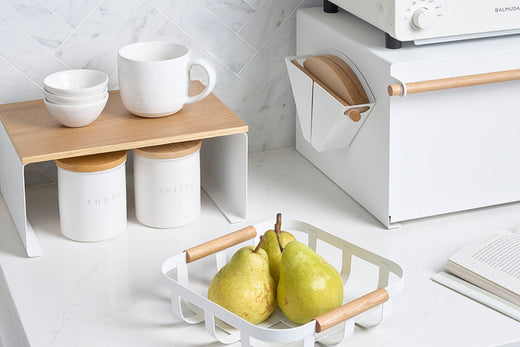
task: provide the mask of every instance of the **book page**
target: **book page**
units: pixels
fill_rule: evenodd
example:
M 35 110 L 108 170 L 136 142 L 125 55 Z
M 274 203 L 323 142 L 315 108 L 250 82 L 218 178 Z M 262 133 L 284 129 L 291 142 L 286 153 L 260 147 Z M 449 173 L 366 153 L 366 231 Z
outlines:
M 481 241 L 468 246 L 449 258 L 446 269 L 465 279 L 464 272 L 472 272 L 496 284 L 512 294 L 520 296 L 520 234 L 506 231 L 490 236 Z M 473 276 L 471 276 L 466 280 L 472 281 Z M 459 266 L 452 266 L 451 262 Z M 480 285 L 478 282 L 474 284 Z
M 482 249 L 478 250 L 472 257 L 475 261 L 480 262 L 490 267 L 498 270 L 508 275 L 520 280 L 520 235 L 514 234 L 507 234 L 496 238 L 492 238 L 489 243 L 485 244 Z

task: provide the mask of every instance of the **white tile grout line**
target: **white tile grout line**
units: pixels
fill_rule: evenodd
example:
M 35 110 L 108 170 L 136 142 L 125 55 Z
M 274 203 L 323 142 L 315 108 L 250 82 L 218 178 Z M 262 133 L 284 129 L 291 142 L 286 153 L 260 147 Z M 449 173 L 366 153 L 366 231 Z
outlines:
M 149 36 L 148 34 L 148 38 L 150 41 L 153 37 L 155 35 L 167 24 L 169 20 L 168 17 L 164 16 L 164 14 L 158 11 L 164 18 L 164 22 L 159 26 L 152 32 L 151 32 Z M 156 10 L 157 10 L 154 6 L 153 8 Z
M 73 28 L 72 32 L 66 37 L 60 45 L 60 46 L 55 49 L 53 53 L 56 54 L 65 43 L 66 42 L 70 39 L 75 32 L 77 32 L 78 28 L 82 26 L 91 15 L 104 1 L 105 0 L 100 0 L 98 3 L 76 27 L 77 28 Z M 52 12 L 59 17 L 54 11 Z
M 241 38 L 240 33 L 244 28 L 252 19 L 254 17 L 255 17 L 258 12 L 259 11 L 255 9 L 255 13 L 252 14 L 242 25 L 237 31 L 236 34 L 239 38 L 240 36 Z M 256 52 L 256 49 L 255 50 Z
M 51 13 L 62 22 L 65 24 L 74 31 L 75 29 L 72 25 L 67 22 L 59 15 L 55 12 L 55 9 L 59 3 L 54 7 L 54 9 L 48 11 Z
M 236 32 L 233 30 L 226 24 L 217 17 L 202 4 L 199 0 L 195 0 L 202 8 L 212 16 L 219 22 L 231 31 L 237 38 L 243 42 L 248 46 L 256 53 L 258 53 L 258 51 L 250 44 L 239 35 L 238 36 L 238 32 Z M 255 15 L 253 14 L 251 17 L 252 17 Z M 247 22 L 251 19 L 247 19 L 249 20 L 245 22 Z
M 145 1 L 143 0 L 137 4 L 133 10 L 132 9 L 117 28 L 115 28 L 109 36 L 95 49 L 93 54 L 91 54 L 89 58 L 83 63 L 82 68 L 84 68 L 92 59 L 92 58 L 96 56 L 96 53 L 100 51 L 102 47 L 104 47 L 110 40 L 127 22 L 137 11 L 144 3 Z
M 241 27 L 237 32 L 237 36 L 240 36 L 240 33 L 242 30 L 252 19 L 258 12 L 262 7 L 266 6 L 266 0 L 260 7 L 256 8 L 247 2 L 248 1 L 242 0 L 246 3 L 252 7 L 255 11 L 255 13 L 248 18 L 248 19 Z
M 63 0 L 58 0 L 54 5 L 52 9 L 54 11 L 58 6 L 62 1 L 63 3 Z
M 39 0 L 38 1 L 38 3 L 43 7 L 46 9 L 55 16 L 66 25 L 73 30 L 75 29 L 60 16 L 54 11 L 61 1 L 61 0 L 56 3 L 53 8 L 51 8 L 46 5 Z
M 291 17 L 300 7 L 305 0 L 301 0 L 300 2 L 287 16 L 280 24 L 276 29 L 264 42 L 260 47 L 257 51 L 261 51 L 267 44 L 284 26 Z
M 273 33 L 268 40 L 267 39 L 259 50 L 261 50 L 267 43 L 283 26 L 287 21 L 293 14 L 294 12 L 298 10 L 300 5 L 305 1 L 303 0 L 298 4 L 298 5 L 287 17 L 280 25 Z M 272 73 L 262 86 L 257 91 L 257 92 L 261 92 L 272 79 L 284 65 L 284 62 L 282 61 L 278 68 Z M 246 66 L 252 61 L 254 57 L 252 57 L 244 66 L 239 72 L 240 74 Z M 295 55 L 295 51 L 292 52 L 291 55 Z
M 235 72 L 228 67 L 222 60 L 218 58 L 198 41 L 189 33 L 185 30 L 174 20 L 148 0 L 145 0 L 160 13 L 164 15 L 168 20 L 176 26 L 183 32 L 191 39 L 199 45 L 206 53 L 212 57 L 218 62 L 226 69 L 234 75 L 253 91 L 258 93 L 258 91 L 240 76 Z
M 256 6 L 254 6 L 247 0 L 241 0 L 248 5 L 256 11 L 258 9 L 254 7 Z M 264 3 L 265 5 L 265 2 Z
M 285 62 L 282 62 L 269 77 L 264 84 L 260 87 L 259 92 L 263 90 L 269 83 L 280 70 L 284 68 Z
M 0 60 L 1 59 L 7 64 L 13 68 L 13 69 L 23 76 L 23 78 L 27 79 L 30 82 L 37 86 L 38 88 L 43 90 L 43 88 L 34 81 L 28 76 L 7 60 L 2 56 L 0 56 Z
M 0 17 L 1 16 L 6 19 L 9 23 L 19 30 L 31 40 L 35 42 L 36 44 L 42 48 L 42 50 L 46 52 L 62 64 L 67 68 L 70 69 L 70 67 L 53 54 L 53 53 L 43 46 L 36 40 L 30 35 L 17 25 L 14 23 L 7 17 L 4 14 L 0 13 Z
M 298 10 L 301 5 L 305 0 L 301 0 L 300 2 L 295 8 L 285 19 L 273 33 L 266 39 L 262 45 L 258 50 L 259 53 L 269 42 L 281 29 L 292 15 Z M 256 56 L 257 54 L 250 58 L 248 62 L 246 62 L 242 68 L 237 74 L 240 74 L 246 67 Z M 272 75 L 260 89 L 260 90 L 267 84 L 272 77 Z
M 199 0 L 194 0 L 218 21 L 234 33 L 234 35 L 252 49 L 254 50 L 255 54 L 252 55 L 248 61 L 244 64 L 240 70 L 236 73 L 227 67 L 223 62 L 218 59 L 212 54 L 202 45 L 189 34 L 182 28 L 173 19 L 168 16 L 169 19 L 173 22 L 180 28 L 196 42 L 207 52 L 212 56 L 218 61 L 247 85 L 254 91 L 259 92 L 263 87 L 258 90 L 252 86 L 245 80 L 239 75 L 250 62 L 258 55 L 260 51 L 267 43 L 280 29 L 286 22 L 291 15 L 297 10 L 304 0 L 301 0 L 299 4 L 295 8 L 286 18 L 280 25 L 269 37 L 261 46 L 258 50 L 251 45 L 243 38 L 239 34 L 240 30 L 255 16 L 258 10 L 246 21 L 239 31 L 235 32 L 224 23 L 203 5 Z M 266 5 L 266 1 L 258 8 L 260 9 Z M 268 83 L 272 76 L 264 83 L 264 87 Z
M 46 8 L 50 11 L 54 10 L 52 9 L 54 8 L 51 8 L 45 4 L 40 0 L 37 0 L 39 4 Z M 61 2 L 61 1 L 62 0 L 58 1 L 58 3 Z
M 55 6 L 50 7 L 44 3 L 40 0 L 37 0 L 39 3 L 50 11 L 54 11 L 57 6 L 62 2 L 62 0 L 58 0 L 54 5 Z

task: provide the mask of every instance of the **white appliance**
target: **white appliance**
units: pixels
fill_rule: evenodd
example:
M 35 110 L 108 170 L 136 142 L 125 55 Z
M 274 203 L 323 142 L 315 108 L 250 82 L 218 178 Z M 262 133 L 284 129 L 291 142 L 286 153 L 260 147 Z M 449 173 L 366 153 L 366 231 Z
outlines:
M 297 15 L 297 56 L 287 58 L 289 75 L 297 109 L 296 149 L 301 153 L 385 225 L 390 228 L 401 221 L 511 202 L 520 201 L 520 96 L 520 47 L 520 36 L 516 35 L 388 50 L 382 47 L 380 30 L 347 13 L 326 14 L 321 8 L 300 9 Z M 334 54 L 347 60 L 367 90 L 370 101 L 370 110 L 363 113 L 361 122 L 354 122 L 345 115 L 349 108 L 327 93 L 317 84 L 294 69 L 290 62 L 303 60 L 308 56 L 322 53 Z M 476 79 L 482 83 L 501 80 L 502 76 L 509 81 L 447 89 Z M 401 91 L 402 96 L 389 96 L 389 85 L 392 92 Z
M 457 40 L 470 38 L 520 33 L 520 2 L 510 0 L 374 0 L 325 0 L 324 9 L 330 12 L 337 11 L 337 5 L 380 29 L 389 35 L 390 46 L 392 43 L 391 38 L 400 41 L 413 41 L 418 44 Z

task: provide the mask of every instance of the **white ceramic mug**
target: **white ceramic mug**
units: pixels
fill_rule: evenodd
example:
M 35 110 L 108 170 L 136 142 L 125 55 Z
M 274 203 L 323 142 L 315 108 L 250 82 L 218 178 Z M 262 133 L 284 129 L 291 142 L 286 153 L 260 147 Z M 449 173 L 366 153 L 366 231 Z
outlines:
M 173 114 L 181 110 L 184 104 L 192 103 L 202 100 L 213 90 L 216 80 L 216 74 L 211 65 L 205 60 L 200 58 L 191 60 L 189 49 L 185 46 L 173 43 L 160 41 L 151 41 L 131 44 L 121 48 L 118 55 L 118 64 L 119 84 L 121 99 L 125 108 L 134 114 L 145 117 L 160 117 Z M 208 84 L 202 92 L 194 96 L 189 96 L 190 70 L 193 65 L 199 65 L 206 71 L 208 78 Z

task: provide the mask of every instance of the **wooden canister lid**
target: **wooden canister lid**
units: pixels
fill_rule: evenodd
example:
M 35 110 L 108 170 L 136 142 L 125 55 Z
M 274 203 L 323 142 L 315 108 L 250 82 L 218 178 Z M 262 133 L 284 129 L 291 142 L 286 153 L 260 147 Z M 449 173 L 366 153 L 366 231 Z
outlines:
M 147 158 L 152 159 L 172 159 L 181 158 L 187 156 L 196 152 L 201 148 L 201 140 L 196 140 L 184 142 L 174 143 L 163 145 L 155 146 L 133 149 L 134 154 Z
M 61 168 L 69 171 L 78 172 L 95 172 L 102 171 L 114 168 L 125 162 L 127 154 L 126 150 L 122 151 L 83 156 L 56 160 L 56 164 Z

